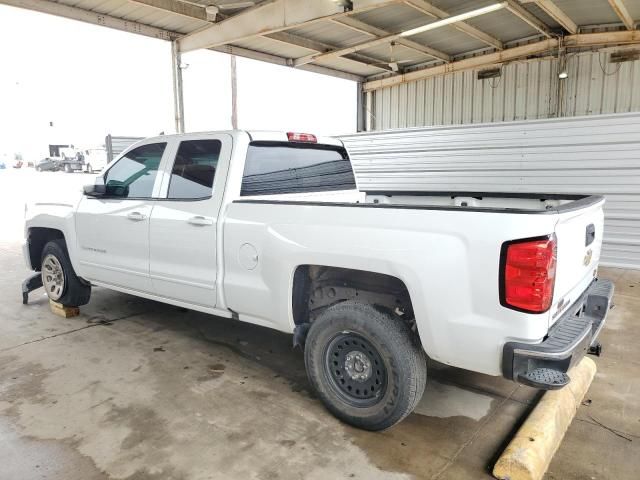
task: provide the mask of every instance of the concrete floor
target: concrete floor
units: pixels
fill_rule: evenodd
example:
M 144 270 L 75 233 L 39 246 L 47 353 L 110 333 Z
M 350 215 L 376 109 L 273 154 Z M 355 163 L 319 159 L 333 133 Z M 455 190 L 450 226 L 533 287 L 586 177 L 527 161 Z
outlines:
M 90 177 L 79 175 L 0 172 L 0 204 L 9 206 L 0 219 L 0 287 L 6 294 L 0 310 L 0 480 L 35 479 L 87 480 L 124 479 L 393 479 L 408 478 L 469 479 L 488 478 L 494 461 L 537 399 L 537 391 L 499 379 L 431 363 L 426 394 L 414 414 L 388 432 L 368 433 L 343 425 L 325 411 L 308 386 L 301 351 L 292 350 L 289 336 L 251 325 L 218 318 L 96 288 L 90 304 L 82 308 L 80 317 L 65 320 L 50 313 L 44 293 L 35 291 L 29 306 L 20 305 L 19 285 L 27 273 L 19 249 L 21 198 L 29 196 L 31 187 L 46 178 L 67 186 L 86 183 Z M 601 276 L 613 279 L 617 286 L 616 305 L 601 336 L 606 351 L 598 361 L 598 374 L 547 473 L 548 479 L 637 479 L 640 468 L 640 348 L 640 272 L 602 269 Z

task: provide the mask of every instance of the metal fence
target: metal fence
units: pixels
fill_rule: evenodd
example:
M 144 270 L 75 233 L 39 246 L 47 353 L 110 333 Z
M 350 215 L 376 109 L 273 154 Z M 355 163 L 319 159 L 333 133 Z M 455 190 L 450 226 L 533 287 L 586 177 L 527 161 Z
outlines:
M 640 114 L 635 113 L 457 126 L 404 129 L 356 134 L 342 137 L 351 155 L 360 190 L 443 190 L 599 194 L 607 197 L 602 264 L 628 268 L 640 268 Z
M 117 136 L 113 136 L 110 134 L 105 137 L 105 146 L 107 154 L 107 161 L 109 162 L 116 158 L 125 150 L 131 145 L 143 139 L 143 137 Z

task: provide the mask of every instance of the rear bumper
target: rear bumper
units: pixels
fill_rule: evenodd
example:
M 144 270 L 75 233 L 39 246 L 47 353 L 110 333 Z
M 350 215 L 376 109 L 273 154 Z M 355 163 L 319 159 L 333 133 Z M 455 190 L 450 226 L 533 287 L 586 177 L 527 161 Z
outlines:
M 605 323 L 608 312 L 612 305 L 614 286 L 610 280 L 596 279 L 564 315 L 554 324 L 544 341 L 537 344 L 531 344 L 516 342 L 509 342 L 504 345 L 502 366 L 504 377 L 518 382 L 525 383 L 523 377 L 528 373 L 540 369 L 548 369 L 559 372 L 567 372 L 571 366 L 578 362 L 587 352 L 590 346 L 594 345 L 597 337 Z M 550 385 L 546 388 L 558 388 Z M 546 387 L 535 385 L 539 388 Z

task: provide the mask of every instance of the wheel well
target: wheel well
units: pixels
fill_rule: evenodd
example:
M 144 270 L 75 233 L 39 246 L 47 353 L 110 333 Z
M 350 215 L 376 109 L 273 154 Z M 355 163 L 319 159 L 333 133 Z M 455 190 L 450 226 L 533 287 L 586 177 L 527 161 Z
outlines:
M 414 317 L 410 296 L 405 284 L 400 279 L 389 275 L 361 270 L 315 265 L 301 265 L 295 270 L 292 297 L 292 306 L 295 325 L 310 324 L 317 315 L 332 305 L 348 300 L 355 300 L 384 309 L 403 319 L 413 323 Z
M 34 227 L 29 229 L 28 243 L 30 263 L 34 271 L 40 271 L 41 267 L 40 263 L 40 259 L 44 246 L 50 241 L 56 239 L 64 239 L 64 235 L 60 230 L 41 227 Z

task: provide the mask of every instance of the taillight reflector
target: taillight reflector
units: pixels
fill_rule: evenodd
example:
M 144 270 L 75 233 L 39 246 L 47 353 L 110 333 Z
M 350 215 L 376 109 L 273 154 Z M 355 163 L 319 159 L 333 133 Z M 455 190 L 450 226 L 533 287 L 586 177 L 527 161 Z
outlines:
M 501 255 L 500 290 L 500 301 L 503 306 L 528 313 L 543 313 L 549 310 L 552 302 L 556 270 L 557 243 L 555 235 L 537 238 L 511 241 L 503 244 Z
M 317 143 L 317 137 L 312 134 L 303 133 L 287 132 L 287 136 L 289 141 L 294 142 Z

